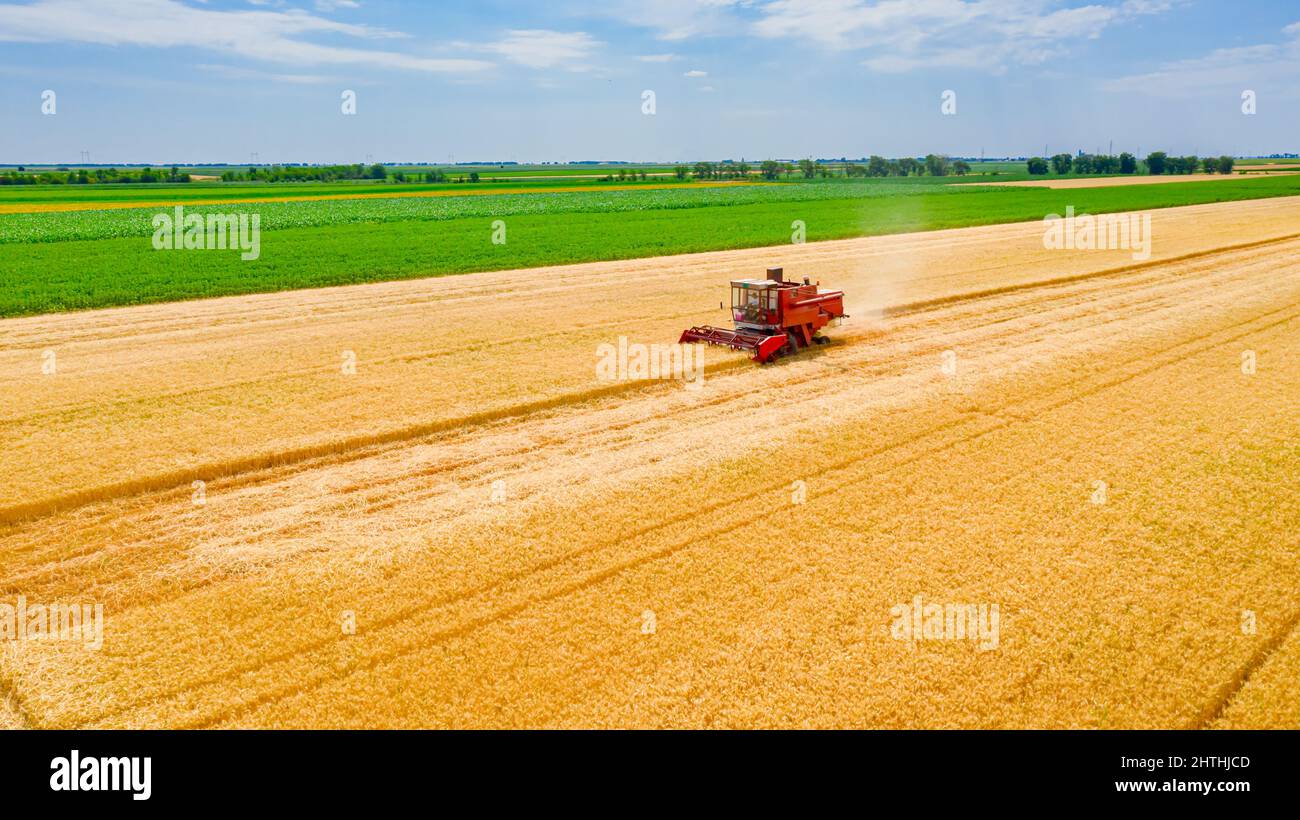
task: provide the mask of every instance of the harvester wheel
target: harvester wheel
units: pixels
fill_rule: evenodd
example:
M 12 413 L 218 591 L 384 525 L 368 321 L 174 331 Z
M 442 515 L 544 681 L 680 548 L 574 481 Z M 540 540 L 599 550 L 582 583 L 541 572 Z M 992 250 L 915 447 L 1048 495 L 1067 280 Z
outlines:
M 829 343 L 830 341 L 829 337 L 819 336 L 815 336 L 813 339 L 814 342 L 819 345 L 824 345 Z
M 792 355 L 798 351 L 798 343 L 797 338 L 793 331 L 789 330 L 787 332 L 787 343 L 781 350 L 781 355 Z

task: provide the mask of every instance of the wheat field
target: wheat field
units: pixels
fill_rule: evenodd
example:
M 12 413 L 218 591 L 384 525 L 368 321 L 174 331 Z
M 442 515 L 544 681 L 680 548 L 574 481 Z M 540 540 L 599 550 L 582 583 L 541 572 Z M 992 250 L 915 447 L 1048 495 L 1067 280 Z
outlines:
M 1300 568 L 1300 198 L 1157 210 L 1152 258 L 1136 262 L 1129 251 L 1046 251 L 1034 223 L 39 316 L 0 321 L 0 601 L 97 602 L 105 609 L 103 648 L 40 640 L 0 645 L 0 727 L 1298 727 Z M 669 381 L 599 381 L 594 366 L 601 343 L 669 343 L 693 323 L 725 324 L 726 281 L 776 266 L 845 291 L 849 322 L 829 332 L 835 343 L 766 368 L 712 347 L 700 390 Z M 915 599 L 998 606 L 997 647 L 962 640 L 897 640 L 890 610 Z

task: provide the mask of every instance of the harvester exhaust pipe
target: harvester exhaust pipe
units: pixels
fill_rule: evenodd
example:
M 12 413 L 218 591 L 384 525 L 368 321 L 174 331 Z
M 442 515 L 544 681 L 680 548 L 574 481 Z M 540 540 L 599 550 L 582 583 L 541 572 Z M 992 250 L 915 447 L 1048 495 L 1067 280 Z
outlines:
M 783 267 L 771 267 L 767 269 L 767 279 L 778 283 L 783 281 Z

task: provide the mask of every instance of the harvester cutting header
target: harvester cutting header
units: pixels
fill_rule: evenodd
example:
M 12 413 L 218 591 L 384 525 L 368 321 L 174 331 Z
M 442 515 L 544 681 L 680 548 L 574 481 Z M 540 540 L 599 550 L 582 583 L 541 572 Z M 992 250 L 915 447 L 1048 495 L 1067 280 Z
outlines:
M 842 291 L 819 292 L 819 283 L 813 284 L 805 277 L 802 283 L 784 281 L 782 268 L 767 268 L 767 279 L 731 280 L 731 308 L 735 330 L 705 326 L 692 327 L 682 334 L 679 343 L 704 342 L 752 352 L 754 361 L 767 363 L 780 356 L 792 354 L 813 344 L 825 344 L 830 340 L 816 333 L 831 322 L 845 317 Z

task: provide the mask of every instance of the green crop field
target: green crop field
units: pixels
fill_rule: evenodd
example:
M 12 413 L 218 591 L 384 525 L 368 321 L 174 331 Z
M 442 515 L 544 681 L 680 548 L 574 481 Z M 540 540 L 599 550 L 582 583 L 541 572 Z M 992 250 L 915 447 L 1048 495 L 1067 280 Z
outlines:
M 275 199 L 342 196 L 358 194 L 394 196 L 422 192 L 491 193 L 493 188 L 607 187 L 612 184 L 661 187 L 667 184 L 691 185 L 661 176 L 644 181 L 604 182 L 599 178 L 561 179 L 539 177 L 526 179 L 473 183 L 387 183 L 377 180 L 346 180 L 331 182 L 280 183 L 258 182 L 202 182 L 183 184 L 112 184 L 92 185 L 0 186 L 0 208 L 9 203 L 54 204 L 69 202 L 151 202 L 164 200 L 177 203 L 237 199 Z
M 261 220 L 260 259 L 242 262 L 237 251 L 154 251 L 152 215 L 169 209 L 152 207 L 0 214 L 0 316 L 5 316 L 533 266 L 782 244 L 790 241 L 793 220 L 805 222 L 808 241 L 1038 219 L 1072 205 L 1079 212 L 1099 213 L 1300 194 L 1300 177 L 1280 177 L 1070 190 L 950 185 L 952 178 L 914 177 L 863 181 L 821 180 L 706 188 L 690 184 L 637 190 L 459 196 L 321 200 L 203 206 L 194 186 L 72 187 L 0 192 L 0 205 L 38 194 L 51 204 L 88 196 L 108 202 L 138 196 L 140 201 L 187 201 L 198 212 L 259 214 Z M 283 197 L 289 186 L 213 185 L 213 198 L 242 197 L 249 190 L 273 189 Z M 506 223 L 506 244 L 492 243 L 493 221 Z M 338 185 L 298 185 L 292 192 L 320 189 L 337 194 Z
M 62 201 L 116 203 L 145 200 L 183 203 L 191 213 L 258 213 L 263 230 L 328 226 L 364 222 L 387 222 L 590 212 L 627 212 L 821 200 L 903 196 L 940 192 L 957 193 L 943 181 L 923 176 L 887 180 L 772 183 L 733 183 L 724 187 L 687 183 L 671 186 L 626 186 L 540 193 L 501 193 L 475 188 L 472 195 L 427 197 L 406 195 L 449 186 L 407 186 L 376 189 L 393 196 L 325 200 L 242 202 L 235 204 L 203 204 L 212 200 L 264 199 L 247 195 L 247 186 L 228 186 L 226 195 L 195 196 L 190 186 L 172 186 L 139 198 L 138 192 L 104 189 L 97 201 L 94 189 L 70 191 L 61 200 L 46 189 L 37 207 Z M 141 207 L 0 214 L 0 245 L 15 242 L 47 242 L 152 235 L 151 218 L 163 208 Z M 323 193 L 338 196 L 339 190 L 323 184 L 294 189 L 309 197 Z M 0 207 L 9 202 L 24 202 L 22 195 L 10 198 L 0 191 Z M 452 193 L 466 194 L 464 185 Z
M 395 165 L 389 167 L 390 172 L 399 171 L 418 174 L 438 169 L 452 177 L 477 172 L 483 177 L 528 178 L 602 176 L 612 173 L 616 175 L 620 171 L 653 174 L 673 173 L 673 165 L 653 164 L 649 165 L 627 164 L 595 165 L 550 165 L 544 166 L 522 165 L 463 165 L 449 166 L 427 165 Z

